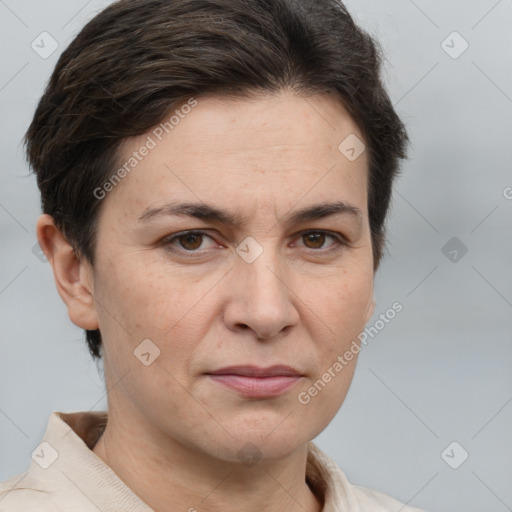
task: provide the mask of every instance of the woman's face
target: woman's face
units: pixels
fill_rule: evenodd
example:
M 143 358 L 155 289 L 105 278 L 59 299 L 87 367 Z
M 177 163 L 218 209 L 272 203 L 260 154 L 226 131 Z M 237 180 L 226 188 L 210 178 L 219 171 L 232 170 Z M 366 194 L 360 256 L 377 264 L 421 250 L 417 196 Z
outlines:
M 319 434 L 330 422 L 345 399 L 353 375 L 356 357 L 342 365 L 339 360 L 352 345 L 372 312 L 373 266 L 367 207 L 367 156 L 359 144 L 363 137 L 343 107 L 332 95 L 301 98 L 290 93 L 246 100 L 199 98 L 170 122 L 124 144 L 120 166 L 125 165 L 126 176 L 104 197 L 97 233 L 96 259 L 93 276 L 96 317 L 104 340 L 105 371 L 109 393 L 109 403 L 126 421 L 144 425 L 148 436 L 167 437 L 203 454 L 234 461 L 250 449 L 269 459 L 282 458 Z M 248 365 L 264 368 L 276 365 L 292 366 L 301 375 L 295 378 L 212 377 L 211 373 L 227 367 Z M 171 208 L 186 203 L 195 205 L 205 215 L 211 207 L 234 220 L 173 214 Z M 332 215 L 320 215 L 324 204 L 345 204 Z M 294 218 L 295 213 L 318 207 L 315 215 Z

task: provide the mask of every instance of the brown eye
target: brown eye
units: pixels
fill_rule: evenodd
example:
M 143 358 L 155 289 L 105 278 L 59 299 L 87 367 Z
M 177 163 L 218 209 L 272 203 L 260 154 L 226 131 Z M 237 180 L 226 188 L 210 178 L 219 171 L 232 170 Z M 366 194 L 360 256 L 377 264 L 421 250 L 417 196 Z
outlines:
M 180 245 L 185 249 L 190 251 L 197 250 L 201 246 L 203 234 L 197 233 L 187 233 L 174 239 L 179 241 Z
M 325 242 L 326 235 L 322 232 L 310 232 L 312 233 L 307 233 L 303 235 L 303 239 L 305 242 L 308 248 L 315 249 L 323 248 L 322 247 Z
M 314 231 L 303 232 L 300 238 L 303 242 L 304 246 L 309 249 L 314 253 L 323 254 L 332 253 L 345 248 L 349 245 L 346 240 L 341 234 L 329 232 L 329 231 L 318 230 Z M 328 241 L 328 238 L 335 241 L 328 246 L 324 246 Z
M 173 252 L 179 253 L 185 256 L 198 256 L 203 255 L 205 251 L 199 249 L 203 246 L 203 242 L 207 242 L 208 238 L 211 242 L 215 241 L 208 235 L 201 231 L 188 231 L 186 232 L 182 232 L 166 238 L 162 241 L 162 245 L 167 249 Z M 201 248 L 207 250 L 208 246 Z

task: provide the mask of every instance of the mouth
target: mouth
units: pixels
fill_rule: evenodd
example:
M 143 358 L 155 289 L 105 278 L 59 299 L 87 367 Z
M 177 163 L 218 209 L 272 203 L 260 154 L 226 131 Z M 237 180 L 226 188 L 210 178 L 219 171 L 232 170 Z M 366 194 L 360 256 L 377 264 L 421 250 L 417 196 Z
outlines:
M 247 397 L 256 398 L 267 398 L 278 396 L 291 389 L 303 376 L 300 372 L 289 366 L 283 365 L 277 365 L 265 368 L 250 365 L 236 366 L 224 368 L 206 373 L 212 381 L 236 391 Z

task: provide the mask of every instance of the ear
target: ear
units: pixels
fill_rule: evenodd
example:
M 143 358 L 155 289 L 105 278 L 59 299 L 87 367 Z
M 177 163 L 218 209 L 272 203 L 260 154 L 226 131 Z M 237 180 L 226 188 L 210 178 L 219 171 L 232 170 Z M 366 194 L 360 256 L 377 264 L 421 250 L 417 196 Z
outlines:
M 372 296 L 372 299 L 368 306 L 368 309 L 366 314 L 364 323 L 366 324 L 372 316 L 374 314 L 376 302 Z
M 36 228 L 39 244 L 52 267 L 56 285 L 59 295 L 67 306 L 69 317 L 74 324 L 86 330 L 94 330 L 99 328 L 93 293 L 93 270 L 90 264 L 84 259 L 79 259 L 61 231 L 56 226 L 53 219 L 50 215 L 44 214 L 39 217 Z

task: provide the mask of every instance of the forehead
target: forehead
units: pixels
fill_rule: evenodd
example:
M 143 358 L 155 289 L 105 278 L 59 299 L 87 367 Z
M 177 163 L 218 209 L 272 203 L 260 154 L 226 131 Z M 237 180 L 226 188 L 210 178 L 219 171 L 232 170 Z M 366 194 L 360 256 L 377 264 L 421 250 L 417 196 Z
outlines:
M 356 159 L 347 158 L 344 146 L 354 140 L 363 145 L 363 136 L 341 102 L 333 95 L 320 95 L 305 97 L 284 93 L 277 95 L 247 98 L 200 97 L 188 103 L 191 107 L 175 109 L 159 124 L 141 136 L 127 139 L 120 148 L 119 167 L 128 171 L 122 181 L 111 194 L 127 207 L 141 214 L 178 199 L 197 202 L 203 200 L 211 204 L 237 203 L 240 211 L 245 206 L 277 205 L 283 202 L 285 209 L 300 201 L 304 207 L 309 199 L 335 201 L 350 198 L 361 206 L 365 201 L 367 174 L 366 152 L 362 152 Z

